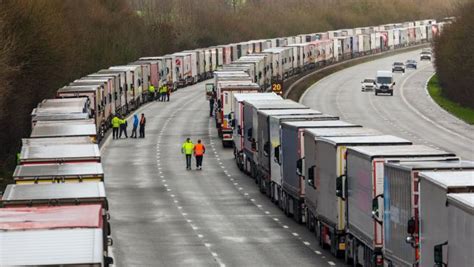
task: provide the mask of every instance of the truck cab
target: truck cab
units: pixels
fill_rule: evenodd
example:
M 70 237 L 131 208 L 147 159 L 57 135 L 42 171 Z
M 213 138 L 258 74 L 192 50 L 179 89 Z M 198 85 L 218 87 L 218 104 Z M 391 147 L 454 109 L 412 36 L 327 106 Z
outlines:
M 391 71 L 377 71 L 376 80 L 375 95 L 377 95 L 380 93 L 385 93 L 389 94 L 393 97 L 393 91 L 395 83 L 393 79 L 393 75 Z

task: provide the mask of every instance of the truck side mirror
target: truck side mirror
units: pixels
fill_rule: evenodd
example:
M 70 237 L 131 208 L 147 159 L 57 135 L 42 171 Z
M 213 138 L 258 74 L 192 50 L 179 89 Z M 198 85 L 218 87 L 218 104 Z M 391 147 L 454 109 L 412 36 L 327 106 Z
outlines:
M 342 200 L 346 200 L 346 196 L 347 197 L 345 193 L 346 193 L 345 186 L 346 188 L 345 184 L 346 182 L 345 175 L 342 175 L 336 178 L 336 196 L 342 199 Z
M 296 174 L 300 176 L 302 176 L 303 161 L 302 157 L 300 160 L 299 158 L 296 162 Z
M 447 264 L 443 262 L 443 246 L 444 246 L 448 244 L 447 240 L 446 242 L 434 246 L 434 259 L 435 265 L 436 267 L 447 266 Z
M 279 164 L 280 165 L 281 165 L 280 160 L 280 145 L 274 148 L 275 162 Z
M 263 149 L 263 153 L 265 157 L 268 157 L 270 153 L 271 144 L 268 140 L 264 145 Z
M 372 218 L 378 222 L 380 224 L 382 224 L 382 221 L 380 217 L 379 206 L 379 198 L 383 198 L 383 194 L 379 194 L 381 195 L 377 195 L 372 201 Z
M 308 175 L 307 180 L 309 185 L 310 185 L 315 189 L 316 189 L 314 181 L 314 170 L 316 166 L 314 165 L 309 168 L 308 169 Z

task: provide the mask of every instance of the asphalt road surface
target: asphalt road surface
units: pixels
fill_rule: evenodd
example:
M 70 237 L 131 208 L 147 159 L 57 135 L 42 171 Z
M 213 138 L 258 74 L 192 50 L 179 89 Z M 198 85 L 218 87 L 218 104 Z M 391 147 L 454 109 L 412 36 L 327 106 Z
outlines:
M 319 247 L 313 233 L 286 216 L 264 196 L 258 190 L 253 180 L 239 171 L 235 164 L 231 150 L 223 149 L 216 133 L 213 120 L 208 115 L 208 103 L 205 99 L 204 83 L 179 90 L 171 96 L 171 102 L 155 102 L 142 107 L 137 113 L 145 113 L 147 123 L 145 139 L 135 139 L 107 140 L 102 149 L 103 163 L 106 175 L 106 184 L 110 208 L 113 244 L 112 251 L 116 266 L 327 266 L 342 265 L 341 261 L 334 258 Z M 207 149 L 202 170 L 186 170 L 184 157 L 179 150 L 187 136 L 194 141 L 201 138 Z
M 427 93 L 425 87 L 427 81 L 435 71 L 432 65 L 429 61 L 419 62 L 419 51 L 413 51 L 385 58 L 362 64 L 343 70 L 327 77 L 309 88 L 299 101 L 304 104 L 325 113 L 339 116 L 344 120 L 379 130 L 384 133 L 396 135 L 407 139 L 419 144 L 423 144 L 453 152 L 463 159 L 474 160 L 474 126 L 466 124 L 440 108 Z M 393 75 L 396 81 L 394 96 L 375 96 L 373 91 L 361 92 L 361 81 L 365 78 L 374 78 L 377 70 L 391 70 L 391 64 L 396 61 L 404 62 L 408 59 L 414 59 L 418 61 L 418 70 L 407 70 L 405 74 L 397 73 Z

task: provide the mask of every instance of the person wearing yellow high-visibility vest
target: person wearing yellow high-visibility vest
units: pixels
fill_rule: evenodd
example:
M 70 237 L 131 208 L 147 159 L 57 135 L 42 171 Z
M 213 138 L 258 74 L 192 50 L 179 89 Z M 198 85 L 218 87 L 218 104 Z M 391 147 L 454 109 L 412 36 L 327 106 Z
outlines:
M 149 90 L 149 95 L 150 101 L 153 101 L 155 98 L 155 89 L 154 85 L 150 83 L 148 90 Z
M 194 145 L 190 139 L 191 138 L 187 138 L 185 142 L 183 144 L 181 150 L 182 154 L 185 154 L 186 158 L 186 168 L 187 170 L 191 170 L 191 162 L 192 156 L 194 149 Z
M 118 139 L 119 133 L 120 120 L 117 115 L 115 115 L 112 120 L 113 137 L 113 139 Z

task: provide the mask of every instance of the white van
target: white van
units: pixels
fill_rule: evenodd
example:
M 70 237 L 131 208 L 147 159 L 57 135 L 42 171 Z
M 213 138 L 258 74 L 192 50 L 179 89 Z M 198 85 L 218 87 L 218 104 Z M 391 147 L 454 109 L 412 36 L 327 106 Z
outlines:
M 393 96 L 393 91 L 395 83 L 393 79 L 393 75 L 391 71 L 377 71 L 376 80 L 375 96 L 376 95 L 380 93 L 387 93 Z

